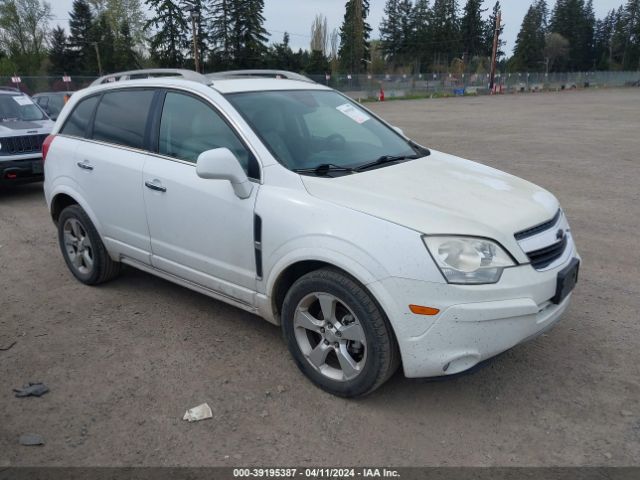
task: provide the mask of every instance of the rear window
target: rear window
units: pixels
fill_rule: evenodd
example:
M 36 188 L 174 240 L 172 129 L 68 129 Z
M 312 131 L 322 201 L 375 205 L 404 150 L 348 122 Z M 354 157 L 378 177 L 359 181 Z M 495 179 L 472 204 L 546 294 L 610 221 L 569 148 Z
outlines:
M 154 94 L 154 90 L 125 90 L 105 93 L 98 106 L 96 113 L 93 130 L 93 139 L 135 148 L 142 149 L 144 145 L 144 135 L 148 115 Z
M 85 137 L 87 126 L 89 124 L 91 117 L 99 98 L 98 95 L 81 100 L 74 109 L 62 128 L 60 133 L 67 135 L 81 137 Z

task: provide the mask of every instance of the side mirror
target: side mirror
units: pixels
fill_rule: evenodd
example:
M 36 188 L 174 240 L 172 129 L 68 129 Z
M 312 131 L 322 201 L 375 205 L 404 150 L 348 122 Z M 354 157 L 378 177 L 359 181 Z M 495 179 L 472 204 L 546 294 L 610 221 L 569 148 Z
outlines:
M 405 136 L 403 130 L 401 128 L 394 126 L 392 126 L 393 130 L 394 130 L 399 134 L 404 137 Z
M 251 194 L 253 187 L 246 174 L 240 165 L 239 161 L 235 155 L 227 148 L 218 148 L 203 152 L 198 156 L 196 167 L 196 172 L 198 176 L 204 179 L 211 179 L 228 180 L 231 184 L 236 195 L 241 199 L 248 198 Z

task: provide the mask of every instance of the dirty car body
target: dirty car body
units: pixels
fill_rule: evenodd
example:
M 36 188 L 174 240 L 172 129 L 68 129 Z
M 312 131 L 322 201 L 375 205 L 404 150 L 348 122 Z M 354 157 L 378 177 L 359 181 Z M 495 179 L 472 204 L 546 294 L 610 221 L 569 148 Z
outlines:
M 113 82 L 77 92 L 63 110 L 47 145 L 45 192 L 68 266 L 80 281 L 93 284 L 112 277 L 118 263 L 131 265 L 254 313 L 281 327 L 297 366 L 317 385 L 338 396 L 366 395 L 382 384 L 400 364 L 407 377 L 441 376 L 461 372 L 551 328 L 568 308 L 580 263 L 568 221 L 555 196 L 544 189 L 510 174 L 418 145 L 371 112 L 332 89 L 303 79 L 227 77 L 199 78 L 190 73 L 189 78 L 154 78 Z M 119 123 L 140 133 L 135 139 L 113 127 Z M 98 256 L 102 244 L 108 258 Z M 76 239 L 73 221 L 80 225 Z M 135 111 L 126 105 L 136 101 Z

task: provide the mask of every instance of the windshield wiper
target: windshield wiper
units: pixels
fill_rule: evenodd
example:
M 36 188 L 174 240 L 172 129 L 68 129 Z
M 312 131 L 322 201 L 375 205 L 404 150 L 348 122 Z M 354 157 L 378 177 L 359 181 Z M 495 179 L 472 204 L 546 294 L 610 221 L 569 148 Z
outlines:
M 331 172 L 348 172 L 350 173 L 356 170 L 350 167 L 346 167 L 328 163 L 324 163 L 317 166 L 316 167 L 306 168 L 293 169 L 294 173 L 306 174 L 310 173 L 319 176 L 324 176 Z
M 371 162 L 366 163 L 357 167 L 353 169 L 356 172 L 360 172 L 376 167 L 389 163 L 393 163 L 407 160 L 411 160 L 421 158 L 419 155 L 400 155 L 396 156 L 390 155 L 384 155 Z

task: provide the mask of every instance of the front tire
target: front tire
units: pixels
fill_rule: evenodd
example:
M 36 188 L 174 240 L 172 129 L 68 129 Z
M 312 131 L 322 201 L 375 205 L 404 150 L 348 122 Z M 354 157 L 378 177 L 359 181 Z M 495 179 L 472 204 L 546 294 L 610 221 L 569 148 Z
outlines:
M 327 392 L 344 397 L 362 396 L 372 392 L 384 383 L 395 371 L 399 364 L 398 346 L 385 314 L 364 286 L 351 277 L 334 269 L 324 268 L 306 274 L 295 282 L 288 291 L 282 307 L 282 323 L 283 333 L 289 349 L 300 370 L 315 384 Z
M 96 285 L 115 278 L 119 273 L 121 264 L 112 260 L 107 251 L 95 227 L 86 213 L 79 205 L 72 205 L 65 208 L 61 213 L 58 220 L 58 237 L 61 250 L 67 266 L 74 276 L 81 282 L 88 285 Z

